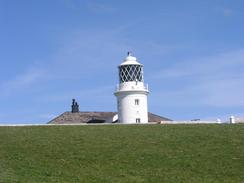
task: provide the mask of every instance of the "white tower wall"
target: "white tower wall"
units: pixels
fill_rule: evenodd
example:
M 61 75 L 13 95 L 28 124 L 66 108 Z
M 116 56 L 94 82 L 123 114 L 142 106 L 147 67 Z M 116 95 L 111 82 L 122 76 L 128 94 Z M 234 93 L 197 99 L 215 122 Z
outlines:
M 147 103 L 148 87 L 144 85 L 143 76 L 143 66 L 137 62 L 135 57 L 133 57 L 129 54 L 126 58 L 124 62 L 119 66 L 120 78 L 120 84 L 118 85 L 116 90 L 114 94 L 117 98 L 118 120 L 121 123 L 148 123 L 148 110 Z

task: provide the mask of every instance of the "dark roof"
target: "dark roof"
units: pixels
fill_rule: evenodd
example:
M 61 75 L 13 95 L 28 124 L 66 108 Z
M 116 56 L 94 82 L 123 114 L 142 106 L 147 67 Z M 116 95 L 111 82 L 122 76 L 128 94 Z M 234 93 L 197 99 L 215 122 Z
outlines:
M 148 118 L 149 122 L 154 122 L 169 121 L 173 121 L 171 119 L 157 115 L 152 113 L 148 112 Z
M 90 122 L 94 120 L 94 121 L 98 120 L 98 121 L 102 120 L 106 121 L 106 120 L 111 119 L 118 113 L 114 112 L 79 112 L 75 113 L 69 112 L 64 112 L 64 113 L 50 121 L 49 124 L 65 124 L 82 123 L 86 123 Z M 149 122 L 156 122 L 167 121 L 171 121 L 170 119 L 153 114 L 149 112 L 148 114 Z

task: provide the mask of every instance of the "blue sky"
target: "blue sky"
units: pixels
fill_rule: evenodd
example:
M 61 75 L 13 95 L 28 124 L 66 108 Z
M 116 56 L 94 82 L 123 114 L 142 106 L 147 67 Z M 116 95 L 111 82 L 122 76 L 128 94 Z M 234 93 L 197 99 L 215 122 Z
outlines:
M 75 98 L 79 101 L 81 111 L 116 111 L 116 101 L 113 93 L 118 82 L 117 66 L 121 63 L 125 56 L 127 51 L 131 51 L 145 67 L 145 80 L 149 85 L 150 89 L 149 102 L 149 111 L 173 119 L 226 119 L 231 115 L 244 117 L 244 12 L 244 1 L 238 0 L 172 0 L 168 1 L 158 0 L 147 1 L 135 0 L 131 1 L 67 0 L 44 0 L 40 1 L 28 0 L 0 0 L 0 123 L 43 123 L 64 112 L 70 110 L 71 99 Z

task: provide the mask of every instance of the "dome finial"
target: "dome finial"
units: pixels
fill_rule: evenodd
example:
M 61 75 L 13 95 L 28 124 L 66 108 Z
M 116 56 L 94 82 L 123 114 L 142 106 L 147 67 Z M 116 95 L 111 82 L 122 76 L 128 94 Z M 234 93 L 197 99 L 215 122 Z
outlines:
M 128 56 L 132 56 L 132 52 L 130 51 L 128 51 L 127 54 Z

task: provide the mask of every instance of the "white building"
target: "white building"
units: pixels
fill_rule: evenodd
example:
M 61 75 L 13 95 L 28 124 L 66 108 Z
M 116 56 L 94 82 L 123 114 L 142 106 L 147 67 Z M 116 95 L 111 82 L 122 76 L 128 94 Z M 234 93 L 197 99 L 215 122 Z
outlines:
M 119 67 L 119 84 L 114 94 L 117 98 L 118 120 L 119 123 L 148 123 L 148 115 L 147 98 L 148 93 L 149 95 L 148 86 L 144 86 L 143 69 L 143 65 L 138 62 L 135 56 L 134 58 L 129 51 L 127 56 L 124 61 Z

